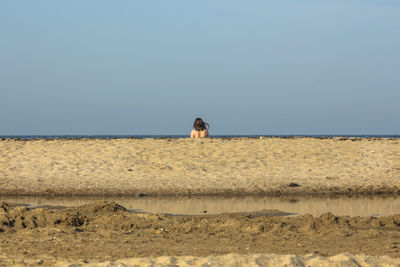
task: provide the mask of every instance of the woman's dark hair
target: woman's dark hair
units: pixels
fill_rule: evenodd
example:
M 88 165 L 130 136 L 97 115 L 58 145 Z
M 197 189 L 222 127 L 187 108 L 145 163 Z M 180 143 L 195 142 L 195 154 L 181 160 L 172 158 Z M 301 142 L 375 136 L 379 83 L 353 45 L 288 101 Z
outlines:
M 196 118 L 193 125 L 193 128 L 197 131 L 207 130 L 209 128 L 209 124 L 205 122 L 200 118 Z

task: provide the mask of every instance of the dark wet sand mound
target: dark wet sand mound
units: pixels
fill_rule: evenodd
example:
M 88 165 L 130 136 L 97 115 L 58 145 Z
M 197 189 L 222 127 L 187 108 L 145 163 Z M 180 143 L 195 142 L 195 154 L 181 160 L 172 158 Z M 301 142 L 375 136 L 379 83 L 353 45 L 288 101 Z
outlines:
M 191 216 L 174 216 L 154 214 L 140 214 L 127 211 L 124 207 L 112 202 L 95 202 L 87 205 L 65 209 L 29 209 L 25 207 L 14 207 L 6 203 L 1 203 L 0 214 L 0 247 L 1 255 L 6 255 L 7 259 L 26 260 L 45 259 L 49 264 L 52 259 L 72 261 L 77 260 L 97 261 L 114 260 L 137 257 L 176 256 L 187 255 L 204 257 L 231 253 L 246 254 L 263 253 L 304 255 L 314 253 L 324 256 L 331 256 L 346 252 L 354 254 L 378 255 L 387 255 L 393 257 L 400 257 L 400 215 L 380 217 L 358 217 L 336 216 L 330 213 L 315 217 L 310 215 L 294 216 L 284 216 L 285 212 L 273 211 L 265 211 L 250 213 Z

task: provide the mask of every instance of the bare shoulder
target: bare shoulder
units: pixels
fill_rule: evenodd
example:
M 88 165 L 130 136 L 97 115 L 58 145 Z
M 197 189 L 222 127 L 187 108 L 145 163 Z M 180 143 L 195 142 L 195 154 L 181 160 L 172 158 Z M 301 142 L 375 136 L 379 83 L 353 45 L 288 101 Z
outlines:
M 197 134 L 196 130 L 192 130 L 190 136 L 190 138 L 196 138 L 196 134 Z

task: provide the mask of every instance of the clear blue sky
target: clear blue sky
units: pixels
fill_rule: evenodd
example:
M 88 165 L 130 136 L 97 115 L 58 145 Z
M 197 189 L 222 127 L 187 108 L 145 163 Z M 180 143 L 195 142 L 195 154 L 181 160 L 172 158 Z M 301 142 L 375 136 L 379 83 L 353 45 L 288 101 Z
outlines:
M 153 1 L 47 0 L 27 1 L 1 0 L 0 5 L 0 134 L 189 134 L 194 118 L 199 116 L 211 124 L 210 134 L 400 134 L 400 1 L 341 0 L 323 1 L 315 0 L 255 1 L 217 0 L 189 1 L 185 0 Z

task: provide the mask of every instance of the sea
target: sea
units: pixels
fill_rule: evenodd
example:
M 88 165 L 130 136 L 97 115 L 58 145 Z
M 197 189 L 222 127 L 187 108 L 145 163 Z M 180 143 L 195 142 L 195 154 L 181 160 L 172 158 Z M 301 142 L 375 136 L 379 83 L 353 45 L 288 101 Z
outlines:
M 0 135 L 0 139 L 18 139 L 22 140 L 43 139 L 119 139 L 124 138 L 137 139 L 152 138 L 161 139 L 165 139 L 174 138 L 172 139 L 188 138 L 188 135 Z M 266 138 L 271 138 L 275 137 L 282 138 L 289 138 L 306 137 L 326 139 L 333 138 L 341 137 L 350 138 L 400 138 L 400 135 L 214 135 L 210 138 L 228 138 L 226 139 L 234 138 L 257 138 L 257 139 L 261 137 Z

